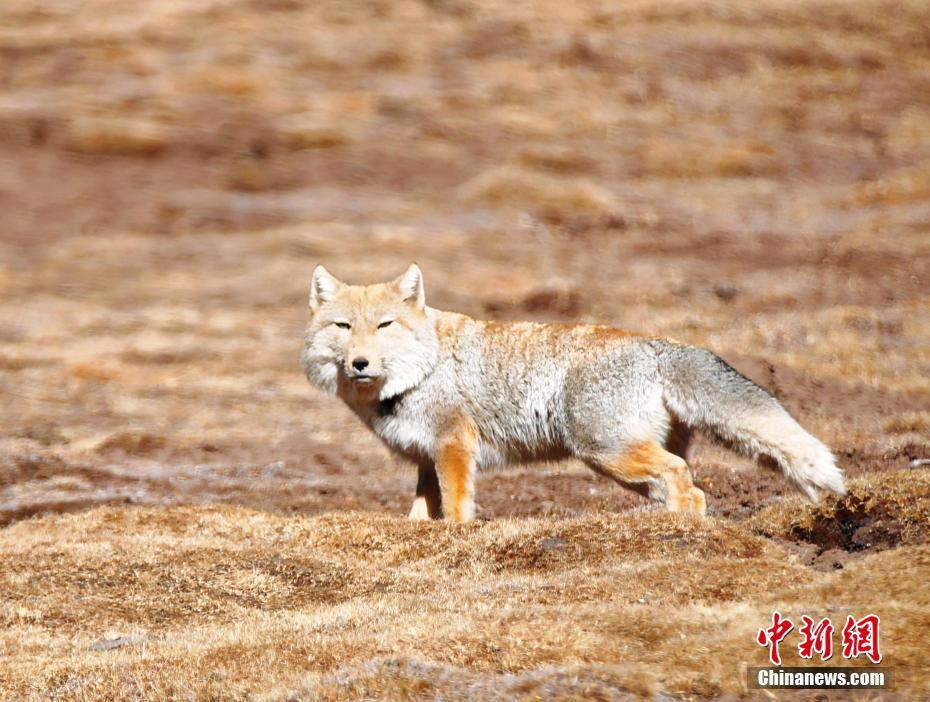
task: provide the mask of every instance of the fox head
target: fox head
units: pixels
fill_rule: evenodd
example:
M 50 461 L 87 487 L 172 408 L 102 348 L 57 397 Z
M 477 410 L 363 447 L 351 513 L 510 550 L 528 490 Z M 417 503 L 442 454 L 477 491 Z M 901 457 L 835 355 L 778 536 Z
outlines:
M 438 345 L 434 321 L 426 305 L 423 274 L 414 263 L 404 274 L 390 282 L 365 286 L 348 285 L 336 279 L 322 266 L 317 266 L 311 278 L 309 303 L 311 314 L 303 357 L 304 368 L 309 380 L 322 389 L 345 396 L 376 397 L 383 399 L 395 396 L 417 385 L 436 364 Z

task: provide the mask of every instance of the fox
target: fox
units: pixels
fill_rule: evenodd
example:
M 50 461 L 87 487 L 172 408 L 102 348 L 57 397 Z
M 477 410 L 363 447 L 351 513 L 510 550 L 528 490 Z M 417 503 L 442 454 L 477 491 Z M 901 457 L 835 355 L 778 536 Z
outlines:
M 844 495 L 844 475 L 827 446 L 802 428 L 776 398 L 707 349 L 604 325 L 484 321 L 427 306 L 423 273 L 414 263 L 400 276 L 386 283 L 351 285 L 338 280 L 321 265 L 312 272 L 309 301 L 310 316 L 301 357 L 310 384 L 341 399 L 382 442 L 417 466 L 417 482 L 410 520 L 444 519 L 464 523 L 475 518 L 475 473 L 485 467 L 572 458 L 672 512 L 706 514 L 706 494 L 694 484 L 686 456 L 693 433 L 698 430 L 725 446 L 777 469 L 813 503 L 823 491 Z

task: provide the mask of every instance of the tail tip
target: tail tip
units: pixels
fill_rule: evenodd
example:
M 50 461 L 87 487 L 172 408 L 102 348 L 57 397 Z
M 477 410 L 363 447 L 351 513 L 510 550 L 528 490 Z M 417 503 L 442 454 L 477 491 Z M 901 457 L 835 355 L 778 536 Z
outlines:
M 829 492 L 839 497 L 845 496 L 848 492 L 843 471 L 831 457 L 829 461 L 820 462 L 804 479 L 800 486 L 803 493 L 815 504 L 819 502 L 821 491 Z

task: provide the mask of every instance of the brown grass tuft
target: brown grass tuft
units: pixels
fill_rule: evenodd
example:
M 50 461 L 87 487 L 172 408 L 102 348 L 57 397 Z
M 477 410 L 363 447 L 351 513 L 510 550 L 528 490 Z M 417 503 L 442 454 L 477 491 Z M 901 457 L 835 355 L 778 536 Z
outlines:
M 749 526 L 759 533 L 814 544 L 822 551 L 836 549 L 854 553 L 891 548 L 903 545 L 927 544 L 930 539 L 930 470 L 906 470 L 886 474 L 855 482 L 844 498 L 828 497 L 820 505 L 798 510 L 794 505 L 780 504 L 763 509 L 749 520 Z
M 479 202 L 505 208 L 528 209 L 548 215 L 562 215 L 578 213 L 615 213 L 618 208 L 617 201 L 608 190 L 584 180 L 563 180 L 511 166 L 503 166 L 486 171 L 465 183 L 459 190 L 460 197 L 467 202 Z
M 855 190 L 853 198 L 854 202 L 859 205 L 872 205 L 876 204 L 899 205 L 924 201 L 930 198 L 930 168 L 922 164 L 918 166 L 897 170 L 880 179 L 860 185 Z
M 166 445 L 166 438 L 146 432 L 129 430 L 116 433 L 100 441 L 95 447 L 95 451 L 102 453 L 116 451 L 137 455 L 150 453 L 162 448 Z
M 348 128 L 343 125 L 321 122 L 319 118 L 311 114 L 299 114 L 289 116 L 278 121 L 276 129 L 280 139 L 285 146 L 294 149 L 326 149 L 344 146 L 352 142 L 353 140 Z
M 559 174 L 569 174 L 590 172 L 596 170 L 596 161 L 582 151 L 568 147 L 548 145 L 544 146 L 535 146 L 521 151 L 519 155 L 519 162 L 526 167 L 537 170 Z
M 669 139 L 654 139 L 645 144 L 640 155 L 642 167 L 646 175 L 663 178 L 689 178 L 742 177 L 771 175 L 779 170 L 775 152 L 768 144 L 758 141 L 740 141 L 721 144 L 704 142 L 699 140 L 689 141 Z
M 651 697 L 656 682 L 627 666 L 581 665 L 560 668 L 546 667 L 523 673 L 481 673 L 452 666 L 424 662 L 414 659 L 382 658 L 344 668 L 328 675 L 318 682 L 308 683 L 292 695 L 294 700 L 336 701 L 360 698 L 402 700 L 434 699 L 451 700 L 526 701 L 545 699 L 572 700 L 599 700 L 623 702 Z
M 106 117 L 108 118 L 83 118 L 75 121 L 70 125 L 67 143 L 67 147 L 74 151 L 89 154 L 144 156 L 153 156 L 165 150 L 169 144 L 168 134 L 162 126 L 156 123 L 135 119 Z
M 884 430 L 889 433 L 895 434 L 928 432 L 930 429 L 930 412 L 912 412 L 896 415 L 886 420 L 883 425 Z

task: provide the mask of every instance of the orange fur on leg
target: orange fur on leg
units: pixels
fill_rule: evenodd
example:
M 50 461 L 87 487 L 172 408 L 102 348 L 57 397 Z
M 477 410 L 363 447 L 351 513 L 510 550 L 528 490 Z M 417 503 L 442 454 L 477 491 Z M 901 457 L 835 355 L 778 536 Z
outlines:
M 703 492 L 694 486 L 687 464 L 684 459 L 667 451 L 654 441 L 645 441 L 633 445 L 624 453 L 608 461 L 595 461 L 594 466 L 597 470 L 634 489 L 642 494 L 643 490 L 633 486 L 648 485 L 648 494 L 650 498 L 662 501 L 671 512 L 691 512 L 701 514 L 706 513 L 706 500 Z
M 436 455 L 436 471 L 442 496 L 443 513 L 449 519 L 459 522 L 469 521 L 474 515 L 474 487 L 475 453 L 477 449 L 477 432 L 471 420 L 463 419 L 458 422 L 446 434 L 440 442 Z

